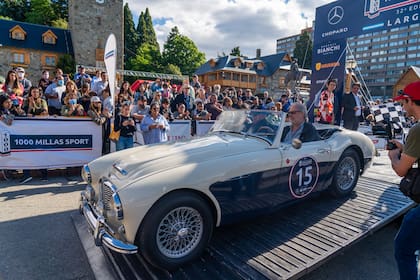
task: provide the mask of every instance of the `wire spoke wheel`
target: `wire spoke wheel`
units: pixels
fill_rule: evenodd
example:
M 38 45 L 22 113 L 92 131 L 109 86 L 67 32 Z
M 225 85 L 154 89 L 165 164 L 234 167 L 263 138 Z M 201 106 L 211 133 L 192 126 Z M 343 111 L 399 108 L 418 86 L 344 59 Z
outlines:
M 357 165 L 353 157 L 345 157 L 340 163 L 337 169 L 337 182 L 338 188 L 344 191 L 346 191 L 353 186 L 354 182 L 357 177 Z
M 159 251 L 165 256 L 169 258 L 181 258 L 191 253 L 199 243 L 202 237 L 204 228 L 204 222 L 202 217 L 196 209 L 189 207 L 179 207 L 170 211 L 161 221 L 157 229 L 156 236 L 156 240 Z

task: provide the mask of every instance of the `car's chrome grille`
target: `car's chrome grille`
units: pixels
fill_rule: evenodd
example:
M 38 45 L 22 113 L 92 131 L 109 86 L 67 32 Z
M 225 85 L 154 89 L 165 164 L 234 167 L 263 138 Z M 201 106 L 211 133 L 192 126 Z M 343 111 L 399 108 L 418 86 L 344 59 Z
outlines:
M 106 182 L 102 182 L 101 191 L 102 200 L 104 208 L 104 210 L 109 210 L 111 209 L 111 205 L 112 197 L 114 193 L 114 191 L 111 186 L 111 184 Z

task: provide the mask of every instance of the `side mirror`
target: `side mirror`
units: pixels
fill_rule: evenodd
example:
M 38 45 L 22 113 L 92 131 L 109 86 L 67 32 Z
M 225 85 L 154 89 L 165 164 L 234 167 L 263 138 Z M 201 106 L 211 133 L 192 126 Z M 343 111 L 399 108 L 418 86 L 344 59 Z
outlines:
M 302 141 L 299 139 L 298 138 L 294 138 L 292 141 L 292 147 L 296 149 L 300 149 L 302 145 Z

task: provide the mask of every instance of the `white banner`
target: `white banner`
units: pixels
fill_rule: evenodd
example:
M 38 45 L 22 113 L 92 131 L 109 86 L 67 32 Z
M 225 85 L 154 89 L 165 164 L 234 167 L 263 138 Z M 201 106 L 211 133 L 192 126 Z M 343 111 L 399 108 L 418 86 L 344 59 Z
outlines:
M 210 129 L 213 125 L 215 121 L 196 121 L 196 136 L 198 136 L 198 137 L 206 135 Z
M 102 127 L 97 125 L 89 118 L 84 118 L 49 117 L 45 118 L 33 118 L 15 119 L 10 127 L 0 120 L 0 169 L 33 169 L 70 167 L 81 166 L 86 163 L 101 156 L 102 148 Z
M 117 53 L 116 40 L 115 35 L 111 33 L 107 39 L 104 52 L 104 60 L 108 76 L 110 92 L 112 99 L 112 104 L 114 107 L 115 93 L 116 70 L 116 63 Z
M 172 141 L 172 142 L 189 139 L 191 138 L 191 121 L 185 120 L 176 120 L 174 121 L 169 123 L 170 127 L 170 129 L 168 133 L 168 141 Z

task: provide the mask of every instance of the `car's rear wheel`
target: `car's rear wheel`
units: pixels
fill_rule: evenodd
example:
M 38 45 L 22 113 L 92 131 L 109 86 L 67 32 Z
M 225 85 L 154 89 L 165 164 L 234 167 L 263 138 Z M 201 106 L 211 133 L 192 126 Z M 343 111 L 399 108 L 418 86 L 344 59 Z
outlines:
M 337 164 L 334 171 L 333 180 L 331 185 L 329 189 L 332 195 L 336 197 L 340 197 L 345 196 L 351 193 L 357 184 L 360 173 L 360 163 L 359 156 L 354 149 L 349 149 L 344 151 Z
M 186 192 L 176 192 L 165 197 L 155 204 L 146 216 L 137 237 L 139 250 L 148 261 L 154 265 L 165 269 L 172 270 L 200 256 L 207 245 L 212 233 L 214 224 L 212 212 L 206 201 L 197 194 Z

